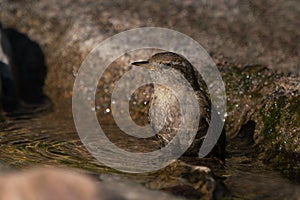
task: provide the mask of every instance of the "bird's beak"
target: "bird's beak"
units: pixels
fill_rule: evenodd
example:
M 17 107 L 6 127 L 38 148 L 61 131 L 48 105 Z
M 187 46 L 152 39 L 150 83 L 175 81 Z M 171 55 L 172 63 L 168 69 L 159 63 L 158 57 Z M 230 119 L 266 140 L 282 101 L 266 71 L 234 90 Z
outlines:
M 139 62 L 133 62 L 132 65 L 143 67 L 151 70 L 156 70 L 156 67 L 148 62 L 149 61 L 141 61 Z

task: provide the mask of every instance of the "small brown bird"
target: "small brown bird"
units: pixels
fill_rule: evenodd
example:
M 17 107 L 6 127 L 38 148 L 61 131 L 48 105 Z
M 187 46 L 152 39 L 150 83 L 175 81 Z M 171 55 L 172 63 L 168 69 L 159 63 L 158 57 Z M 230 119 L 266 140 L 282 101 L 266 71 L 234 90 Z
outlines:
M 206 91 L 206 85 L 198 72 L 194 68 L 190 62 L 182 56 L 171 52 L 164 52 L 153 55 L 150 60 L 132 63 L 133 65 L 140 66 L 163 73 L 163 70 L 169 70 L 172 74 L 172 69 L 177 72 L 180 72 L 193 89 L 198 101 L 200 117 L 198 130 L 193 142 L 184 154 L 186 156 L 197 157 L 201 146 L 206 135 L 209 125 L 211 117 L 211 108 L 212 110 L 211 102 Z M 154 91 L 150 103 L 151 107 L 149 111 L 149 119 L 151 127 L 154 129 L 157 137 L 161 142 L 161 146 L 166 146 L 176 134 L 181 120 L 180 107 L 176 97 L 169 88 L 160 84 L 154 84 Z M 225 149 L 226 141 L 225 131 L 223 130 L 218 142 L 208 156 L 211 157 L 215 157 L 223 161 L 225 160 Z M 198 119 L 187 119 L 190 121 L 194 121 Z

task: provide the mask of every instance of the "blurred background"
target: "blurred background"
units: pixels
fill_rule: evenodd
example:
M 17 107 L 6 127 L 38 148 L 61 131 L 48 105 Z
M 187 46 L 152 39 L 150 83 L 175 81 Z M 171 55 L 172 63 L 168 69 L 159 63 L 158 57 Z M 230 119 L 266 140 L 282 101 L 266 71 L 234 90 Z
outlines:
M 157 1 L 146 1 L 139 0 L 135 1 L 99 0 L 95 1 L 89 0 L 72 1 L 68 0 L 37 1 L 23 0 L 0 0 L 0 19 L 4 27 L 13 27 L 26 34 L 40 44 L 45 53 L 48 66 L 48 78 L 46 84 L 46 91 L 57 103 L 61 97 L 70 97 L 75 74 L 86 55 L 99 42 L 119 32 L 133 28 L 148 26 L 164 27 L 176 30 L 188 35 L 199 42 L 214 58 L 239 65 L 256 64 L 262 64 L 275 70 L 287 73 L 299 73 L 300 17 L 300 2 L 296 0 L 268 0 L 264 1 L 256 0 L 249 1 L 243 0 L 216 0 L 210 1 L 204 0 L 194 1 L 190 0 L 184 1 L 175 0 Z

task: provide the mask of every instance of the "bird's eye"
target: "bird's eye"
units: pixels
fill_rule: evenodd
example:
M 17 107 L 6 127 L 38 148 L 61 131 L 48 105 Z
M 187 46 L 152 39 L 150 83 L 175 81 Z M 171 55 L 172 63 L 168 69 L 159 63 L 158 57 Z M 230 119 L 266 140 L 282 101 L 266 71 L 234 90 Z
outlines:
M 166 66 L 171 67 L 171 63 L 166 63 Z
M 172 65 L 170 64 L 172 63 L 161 63 L 162 68 L 165 69 L 170 69 Z

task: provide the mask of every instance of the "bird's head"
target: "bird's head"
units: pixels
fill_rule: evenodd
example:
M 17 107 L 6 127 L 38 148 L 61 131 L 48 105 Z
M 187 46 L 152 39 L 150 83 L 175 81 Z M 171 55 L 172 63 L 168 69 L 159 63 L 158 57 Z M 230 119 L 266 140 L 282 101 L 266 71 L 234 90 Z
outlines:
M 159 71 L 161 69 L 172 69 L 170 68 L 176 69 L 181 71 L 182 73 L 182 69 L 179 68 L 192 68 L 192 65 L 183 57 L 182 56 L 175 53 L 169 52 L 161 52 L 163 53 L 158 53 L 154 55 L 149 59 L 146 61 L 135 62 L 131 64 L 134 65 L 144 67 L 151 70 L 155 70 Z
M 181 73 L 191 84 L 194 88 L 194 89 L 198 90 L 199 87 L 197 82 L 196 73 L 197 73 L 194 69 L 192 65 L 187 59 L 180 55 L 172 52 L 161 52 L 163 53 L 158 53 L 149 58 L 147 61 L 134 62 L 132 65 L 143 67 L 148 69 L 153 70 L 160 72 L 162 70 L 166 70 L 173 69 Z

